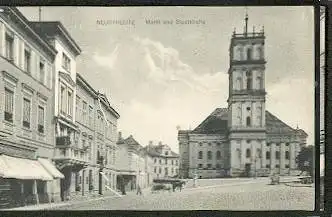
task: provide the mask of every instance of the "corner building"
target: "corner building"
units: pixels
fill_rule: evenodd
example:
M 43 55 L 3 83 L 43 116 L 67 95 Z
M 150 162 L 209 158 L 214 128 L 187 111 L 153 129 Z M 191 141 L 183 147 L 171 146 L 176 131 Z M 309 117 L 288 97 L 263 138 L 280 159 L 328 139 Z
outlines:
M 179 130 L 178 135 L 180 154 L 180 171 L 182 176 L 187 177 L 191 177 L 195 174 L 202 178 L 206 178 L 230 176 L 266 176 L 272 173 L 278 173 L 284 175 L 293 173 L 297 168 L 295 159 L 301 149 L 306 143 L 307 134 L 301 129 L 293 129 L 269 112 L 265 110 L 266 95 L 265 88 L 265 66 L 266 62 L 264 56 L 265 37 L 263 28 L 260 32 L 248 32 L 247 28 L 248 18 L 246 16 L 244 32 L 240 33 L 233 32 L 230 45 L 229 89 L 228 108 L 218 108 L 195 129 L 191 131 L 185 130 Z

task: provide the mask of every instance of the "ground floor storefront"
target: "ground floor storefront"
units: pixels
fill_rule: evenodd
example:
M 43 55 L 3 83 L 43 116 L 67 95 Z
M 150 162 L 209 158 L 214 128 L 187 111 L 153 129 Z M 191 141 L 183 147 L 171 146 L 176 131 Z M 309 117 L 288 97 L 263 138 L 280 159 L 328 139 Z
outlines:
M 47 203 L 57 201 L 59 190 L 59 179 L 63 178 L 63 176 L 55 167 L 49 159 L 29 159 L 10 156 L 1 154 L 0 159 L 0 208 L 16 207 L 42 203 Z

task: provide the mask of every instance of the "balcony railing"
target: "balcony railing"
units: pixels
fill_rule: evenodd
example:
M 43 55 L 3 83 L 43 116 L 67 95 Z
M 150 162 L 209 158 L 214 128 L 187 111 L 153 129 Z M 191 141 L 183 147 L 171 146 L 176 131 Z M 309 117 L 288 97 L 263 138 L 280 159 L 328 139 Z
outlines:
M 264 36 L 264 32 L 249 32 L 245 33 L 233 33 L 233 38 L 237 38 L 250 37 L 262 37 Z
M 266 94 L 266 93 L 265 89 L 244 89 L 242 90 L 232 90 L 232 94 L 235 95 L 243 95 L 247 94 L 252 95 L 262 95 Z
M 73 147 L 65 147 L 63 148 L 57 148 L 55 149 L 55 153 L 54 160 L 63 160 L 67 159 L 69 160 L 71 159 L 79 161 L 87 162 L 89 161 L 88 156 L 88 152 L 81 150 L 78 149 Z
M 71 140 L 69 136 L 59 136 L 61 137 L 57 137 L 56 140 L 56 146 L 70 146 L 72 144 Z
M 231 60 L 231 64 L 235 65 L 239 65 L 254 64 L 264 64 L 266 63 L 265 59 L 248 59 L 246 60 Z

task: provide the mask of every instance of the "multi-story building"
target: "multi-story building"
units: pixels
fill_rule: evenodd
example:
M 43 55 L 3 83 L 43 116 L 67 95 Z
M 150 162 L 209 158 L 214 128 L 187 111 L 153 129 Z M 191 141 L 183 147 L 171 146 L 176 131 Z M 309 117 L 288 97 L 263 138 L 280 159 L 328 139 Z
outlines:
M 148 182 L 146 179 L 146 169 L 145 154 L 141 145 L 136 141 L 132 135 L 125 139 L 122 138 L 121 132 L 119 132 L 119 136 L 117 144 L 116 164 L 117 170 L 117 189 L 121 189 L 121 186 L 124 185 L 127 191 L 136 189 L 138 183 L 142 187 L 146 187 Z
M 63 173 L 65 177 L 61 182 L 61 196 L 62 200 L 66 200 L 70 199 L 70 193 L 75 191 L 75 184 L 77 176 L 77 172 L 81 170 L 88 165 L 87 148 L 80 146 L 76 142 L 79 135 L 78 127 L 76 123 L 76 116 L 75 111 L 76 105 L 76 59 L 81 52 L 81 50 L 74 40 L 60 22 L 30 22 L 30 24 L 40 37 L 47 41 L 49 45 L 53 47 L 57 52 L 54 63 L 54 98 L 54 113 L 56 144 L 54 158 L 59 169 Z
M 56 49 L 47 43 L 44 38 L 37 34 L 32 25 L 16 8 L 8 7 L 0 7 L 0 113 L 0 207 L 22 206 L 28 204 L 53 201 L 59 198 L 60 185 L 57 178 L 64 178 L 52 163 L 53 153 L 55 142 L 53 115 L 54 102 L 53 97 L 54 62 L 57 53 Z
M 119 118 L 119 114 L 111 107 L 105 95 L 99 93 L 94 89 L 90 85 L 80 74 L 77 74 L 76 79 L 77 84 L 76 87 L 76 123 L 78 126 L 78 135 L 75 141 L 78 147 L 84 147 L 87 151 L 88 167 L 76 173 L 75 191 L 84 193 L 98 191 L 111 188 L 114 189 L 116 181 L 115 158 L 117 131 L 117 119 Z
M 158 145 L 153 145 L 152 141 L 150 141 L 148 146 L 144 147 L 145 150 L 152 160 L 153 162 L 153 166 L 152 177 L 153 179 L 158 178 L 177 177 L 179 173 L 179 155 L 172 151 L 170 147 L 168 145 L 164 144 L 163 145 L 160 141 Z
M 197 174 L 200 178 L 230 176 L 266 176 L 271 173 L 290 174 L 297 169 L 296 158 L 300 150 L 306 143 L 307 134 L 301 129 L 293 129 L 269 112 L 265 110 L 266 95 L 265 88 L 265 60 L 264 55 L 265 37 L 263 28 L 260 32 L 248 32 L 247 27 L 248 18 L 246 15 L 244 33 L 236 33 L 234 30 L 231 40 L 230 48 L 229 89 L 228 108 L 218 108 L 197 127 L 193 130 L 187 131 L 179 130 L 178 135 L 179 145 L 181 160 L 181 175 L 188 177 L 192 177 Z

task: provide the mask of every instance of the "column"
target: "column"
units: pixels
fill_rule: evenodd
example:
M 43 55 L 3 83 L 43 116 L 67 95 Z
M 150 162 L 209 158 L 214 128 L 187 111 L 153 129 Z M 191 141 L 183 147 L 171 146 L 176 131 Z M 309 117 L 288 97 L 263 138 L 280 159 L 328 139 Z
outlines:
M 280 168 L 281 174 L 285 174 L 285 143 L 283 142 L 281 143 L 280 144 Z
M 39 204 L 39 198 L 37 188 L 37 180 L 33 180 L 33 196 L 32 194 L 33 198 L 33 201 L 37 204 Z
M 25 201 L 24 188 L 24 184 L 22 180 L 20 184 L 21 189 L 19 190 L 21 190 L 20 193 L 20 199 L 19 204 L 23 206 L 25 206 Z
M 276 147 L 275 143 L 270 143 L 270 148 L 271 146 L 270 153 L 270 165 L 271 171 L 275 172 L 276 159 L 274 158 L 276 158 L 275 153 L 276 149 L 275 151 L 275 145 Z
M 289 149 L 290 149 L 289 151 L 290 155 L 289 164 L 290 170 L 293 170 L 294 168 L 293 159 L 295 158 L 294 147 L 294 143 L 290 143 Z
M 84 196 L 85 190 L 85 170 L 82 170 L 82 179 L 81 177 L 82 183 L 81 182 L 82 185 L 82 196 Z
M 246 140 L 242 140 L 240 141 L 241 143 L 240 147 L 241 153 L 241 161 L 240 168 L 241 170 L 245 168 L 244 167 L 246 160 L 246 144 L 245 146 Z
M 1 21 L 0 23 L 0 55 L 5 56 L 5 27 L 3 23 Z

